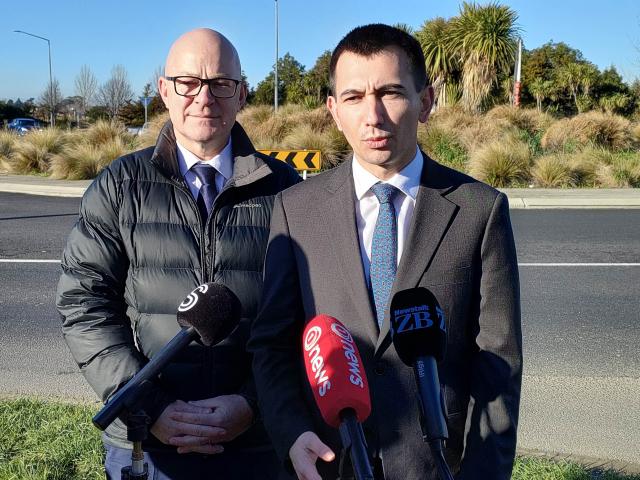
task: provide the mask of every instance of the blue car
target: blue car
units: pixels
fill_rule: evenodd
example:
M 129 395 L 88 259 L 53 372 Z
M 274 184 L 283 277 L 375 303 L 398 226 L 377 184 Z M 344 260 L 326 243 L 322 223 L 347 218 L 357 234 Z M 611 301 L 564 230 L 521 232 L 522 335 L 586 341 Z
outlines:
M 34 129 L 42 129 L 43 127 L 41 123 L 38 120 L 29 118 L 16 118 L 9 122 L 7 126 L 8 129 L 15 132 L 19 135 L 23 135 Z

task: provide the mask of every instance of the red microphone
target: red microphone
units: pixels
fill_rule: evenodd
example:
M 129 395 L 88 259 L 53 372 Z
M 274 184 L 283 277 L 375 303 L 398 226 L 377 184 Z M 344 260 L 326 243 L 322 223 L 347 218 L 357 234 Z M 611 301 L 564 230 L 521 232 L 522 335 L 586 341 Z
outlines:
M 371 404 L 369 388 L 362 361 L 353 337 L 344 325 L 335 318 L 325 315 L 318 315 L 307 324 L 302 336 L 302 343 L 306 372 L 316 403 L 325 422 L 340 431 L 343 447 L 343 457 L 349 452 L 356 479 L 374 479 L 368 457 L 366 443 L 361 425 L 371 413 Z

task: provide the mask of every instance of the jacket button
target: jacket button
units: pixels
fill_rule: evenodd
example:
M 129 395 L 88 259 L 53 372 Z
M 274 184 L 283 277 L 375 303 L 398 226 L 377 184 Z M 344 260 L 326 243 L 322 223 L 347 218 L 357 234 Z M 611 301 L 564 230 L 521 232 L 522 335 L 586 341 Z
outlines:
M 383 375 L 385 371 L 384 364 L 381 362 L 377 362 L 375 366 L 374 367 L 374 371 L 376 375 Z

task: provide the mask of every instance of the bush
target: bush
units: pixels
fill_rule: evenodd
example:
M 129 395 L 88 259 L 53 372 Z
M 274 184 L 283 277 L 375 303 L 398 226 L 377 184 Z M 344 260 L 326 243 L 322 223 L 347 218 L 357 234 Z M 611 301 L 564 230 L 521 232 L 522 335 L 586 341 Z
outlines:
M 51 160 L 54 156 L 62 152 L 63 148 L 68 142 L 68 138 L 61 130 L 54 128 L 49 128 L 42 130 L 32 130 L 15 143 L 14 151 L 9 160 L 10 167 L 13 172 L 20 174 L 47 173 L 49 169 Z
M 541 112 L 536 109 L 528 109 L 518 108 L 508 105 L 502 105 L 492 108 L 486 115 L 486 119 L 490 121 L 503 120 L 509 124 L 517 128 L 525 131 L 534 136 L 547 130 L 554 121 L 553 117 L 547 113 Z
M 15 134 L 9 131 L 4 130 L 0 130 L 0 170 L 9 170 L 9 159 L 12 155 L 17 138 Z
M 436 124 L 427 124 L 426 126 L 421 124 L 418 129 L 418 143 L 423 150 L 430 156 L 439 162 L 443 164 L 464 172 L 467 159 L 467 153 L 464 148 L 460 145 L 458 138 L 450 131 Z
M 135 140 L 136 148 L 147 148 L 155 145 L 160 132 L 162 128 L 169 119 L 169 115 L 168 111 L 156 116 L 149 120 L 148 128 Z
M 571 168 L 565 156 L 556 154 L 544 156 L 537 158 L 531 170 L 531 176 L 533 181 L 536 186 L 546 188 L 568 187 L 575 184 Z
M 634 154 L 625 154 L 617 155 L 610 164 L 601 164 L 596 172 L 597 180 L 602 187 L 617 188 L 640 187 L 640 154 L 636 153 Z
M 96 145 L 85 142 L 69 146 L 64 149 L 62 153 L 52 158 L 50 170 L 53 178 L 63 178 L 71 180 L 91 179 L 96 177 L 100 172 L 114 160 L 130 151 L 119 136 L 100 145 Z
M 511 136 L 506 138 L 493 141 L 479 148 L 471 153 L 469 159 L 469 171 L 471 175 L 496 187 L 517 186 L 528 180 L 531 155 L 528 145 L 517 138 Z
M 589 146 L 600 146 L 615 150 L 624 150 L 632 147 L 635 143 L 631 132 L 631 123 L 623 117 L 599 112 L 588 112 L 574 117 L 560 120 L 551 125 L 542 138 L 542 147 L 547 151 L 562 151 L 569 152 Z

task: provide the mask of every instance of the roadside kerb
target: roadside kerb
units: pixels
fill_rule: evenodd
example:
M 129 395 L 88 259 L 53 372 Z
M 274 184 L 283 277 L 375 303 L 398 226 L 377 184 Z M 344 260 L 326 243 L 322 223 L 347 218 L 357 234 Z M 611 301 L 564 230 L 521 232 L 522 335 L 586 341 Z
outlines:
M 506 188 L 500 190 L 506 194 L 512 209 L 591 208 L 640 208 L 640 189 L 556 189 Z M 56 180 L 44 177 L 0 174 L 0 192 L 29 194 L 36 195 L 72 197 L 81 197 L 91 182 L 90 180 Z

